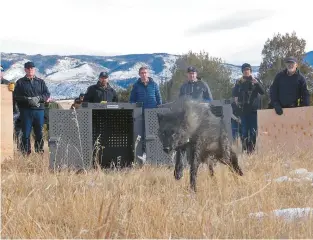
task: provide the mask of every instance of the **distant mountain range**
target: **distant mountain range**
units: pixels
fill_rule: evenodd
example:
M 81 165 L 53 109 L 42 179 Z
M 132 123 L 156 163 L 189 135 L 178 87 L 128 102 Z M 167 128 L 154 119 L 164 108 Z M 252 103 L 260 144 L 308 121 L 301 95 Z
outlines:
M 29 55 L 17 53 L 1 53 L 1 63 L 6 70 L 4 76 L 7 80 L 15 81 L 19 78 L 25 75 L 23 64 L 30 60 L 35 63 L 37 70 L 37 76 L 45 79 L 51 93 L 52 98 L 57 99 L 65 99 L 77 97 L 81 92 L 85 92 L 87 87 L 97 82 L 98 76 L 101 71 L 108 71 L 110 75 L 110 84 L 117 90 L 121 90 L 125 89 L 131 84 L 135 82 L 138 77 L 138 70 L 143 65 L 150 67 L 150 75 L 158 84 L 170 80 L 172 76 L 172 69 L 178 56 L 165 53 L 143 54 L 137 54 L 113 56 L 100 56 L 78 55 L 65 56 L 55 55 Z M 224 63 L 232 71 L 232 79 L 238 78 L 241 74 L 241 67 L 232 64 Z M 307 54 L 306 59 L 313 67 L 313 51 Z M 259 66 L 253 66 L 253 73 L 258 74 Z

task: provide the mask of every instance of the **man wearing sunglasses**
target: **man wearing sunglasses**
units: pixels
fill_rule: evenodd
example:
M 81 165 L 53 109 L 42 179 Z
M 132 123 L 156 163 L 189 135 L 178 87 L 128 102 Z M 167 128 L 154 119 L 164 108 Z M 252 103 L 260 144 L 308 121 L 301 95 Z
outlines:
M 280 72 L 276 75 L 271 88 L 271 103 L 275 111 L 279 115 L 283 115 L 283 108 L 289 108 L 305 106 L 309 106 L 309 93 L 306 82 L 305 78 L 301 73 L 298 68 L 297 58 L 293 57 L 289 57 L 285 59 L 286 69 Z

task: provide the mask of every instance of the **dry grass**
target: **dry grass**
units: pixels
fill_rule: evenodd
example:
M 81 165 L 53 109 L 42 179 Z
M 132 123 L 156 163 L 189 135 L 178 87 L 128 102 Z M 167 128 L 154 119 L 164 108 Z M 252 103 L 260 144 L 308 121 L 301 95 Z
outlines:
M 126 171 L 108 172 L 95 171 L 82 174 L 76 174 L 72 172 L 62 172 L 54 175 L 48 171 L 48 161 L 47 156 L 43 159 L 34 155 L 27 160 L 17 157 L 13 160 L 2 163 L 1 179 L 2 187 L 1 210 L 2 226 L 1 237 L 18 238 L 313 238 L 313 215 L 308 219 L 297 220 L 289 223 L 282 219 L 268 217 L 261 220 L 250 218 L 249 213 L 262 211 L 269 212 L 275 209 L 298 207 L 313 207 L 313 188 L 311 183 L 283 182 L 284 183 L 268 182 L 267 180 L 285 175 L 291 170 L 298 168 L 305 168 L 313 172 L 312 153 L 300 153 L 296 156 L 288 157 L 277 154 L 264 156 L 260 155 L 239 157 L 245 176 L 240 178 L 232 174 L 223 166 L 217 166 L 215 179 L 210 178 L 206 166 L 202 166 L 199 173 L 197 194 L 192 194 L 189 190 L 189 172 L 185 170 L 183 180 L 175 181 L 173 175 L 173 169 L 145 167 Z

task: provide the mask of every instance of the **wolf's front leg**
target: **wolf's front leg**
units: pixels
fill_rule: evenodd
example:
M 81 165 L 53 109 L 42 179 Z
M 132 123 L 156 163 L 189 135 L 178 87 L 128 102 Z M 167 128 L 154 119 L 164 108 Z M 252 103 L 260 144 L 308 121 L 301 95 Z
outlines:
M 196 186 L 197 178 L 198 168 L 200 163 L 199 160 L 198 153 L 195 148 L 195 146 L 191 146 L 190 151 L 190 183 L 191 189 L 195 192 L 197 191 Z
M 175 168 L 174 172 L 174 176 L 176 180 L 180 180 L 183 176 L 183 167 L 184 169 L 183 163 L 183 159 L 182 161 L 183 155 L 183 151 L 179 149 L 178 151 L 177 149 L 176 155 Z

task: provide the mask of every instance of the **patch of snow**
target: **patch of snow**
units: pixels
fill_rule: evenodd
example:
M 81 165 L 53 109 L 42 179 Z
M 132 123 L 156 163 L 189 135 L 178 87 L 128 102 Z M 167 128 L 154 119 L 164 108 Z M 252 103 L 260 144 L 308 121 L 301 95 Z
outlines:
M 125 71 L 116 71 L 111 73 L 110 75 L 110 79 L 113 80 L 123 80 L 131 78 L 136 78 L 140 77 L 138 75 L 139 68 L 143 66 L 147 66 L 148 65 L 143 62 L 137 62 L 134 66 L 130 68 Z M 149 70 L 149 71 L 151 78 L 154 73 L 153 71 Z
M 294 182 L 309 181 L 313 181 L 313 172 L 309 172 L 307 169 L 301 168 L 289 172 L 289 176 L 290 175 L 293 177 L 284 176 L 277 178 L 272 181 L 276 182 Z M 272 180 L 267 180 L 270 181 Z
M 82 62 L 81 60 L 69 57 L 64 57 L 64 59 L 58 59 L 56 64 L 50 69 L 46 69 L 45 72 L 47 74 L 55 73 L 56 72 L 70 70 L 68 69 L 74 68 L 82 64 Z
M 61 71 L 59 71 L 51 75 L 47 76 L 46 80 L 49 81 L 74 81 L 81 80 L 79 81 L 87 80 L 91 80 L 88 78 L 96 78 L 97 75 L 90 66 L 89 64 L 83 64 L 82 66 L 74 68 L 68 69 Z
M 290 178 L 287 176 L 284 176 L 274 179 L 275 182 L 281 182 L 290 181 Z
M 297 175 L 301 175 L 302 176 L 307 174 L 308 172 L 308 170 L 303 168 L 299 168 L 301 169 L 297 169 L 295 170 L 290 172 L 290 174 Z
M 250 212 L 249 217 L 251 217 L 261 219 L 265 217 L 272 216 L 283 218 L 285 221 L 290 222 L 301 219 L 302 218 L 306 218 L 310 216 L 310 215 L 313 216 L 313 208 L 307 207 L 305 208 L 296 208 L 278 209 L 274 210 L 269 214 L 263 212 L 251 213 Z
M 24 59 L 22 60 L 17 62 L 10 66 L 10 68 L 4 72 L 4 78 L 11 81 L 16 81 L 20 78 L 25 76 L 26 72 L 25 74 L 24 68 L 24 64 L 30 60 L 28 59 Z

